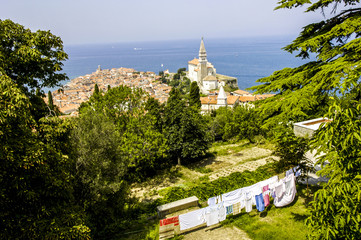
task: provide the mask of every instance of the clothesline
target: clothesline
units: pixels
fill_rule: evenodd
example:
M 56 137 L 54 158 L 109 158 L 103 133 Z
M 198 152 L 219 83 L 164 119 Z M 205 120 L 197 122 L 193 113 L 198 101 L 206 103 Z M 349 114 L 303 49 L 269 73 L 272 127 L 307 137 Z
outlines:
M 226 215 L 240 213 L 244 207 L 246 212 L 251 212 L 254 205 L 255 205 L 258 211 L 262 212 L 270 203 L 270 195 L 274 198 L 273 204 L 277 207 L 283 207 L 293 202 L 296 192 L 295 177 L 300 175 L 300 171 L 297 166 L 293 169 L 291 169 L 286 172 L 286 177 L 278 181 L 278 176 L 274 176 L 268 179 L 247 187 L 240 188 L 235 190 L 218 196 L 212 197 L 208 199 L 208 207 L 199 209 L 185 214 L 179 215 L 179 220 L 180 230 L 186 230 L 201 225 L 205 223 L 209 226 L 216 224 L 226 219 Z M 296 176 L 295 176 L 294 172 L 296 172 Z

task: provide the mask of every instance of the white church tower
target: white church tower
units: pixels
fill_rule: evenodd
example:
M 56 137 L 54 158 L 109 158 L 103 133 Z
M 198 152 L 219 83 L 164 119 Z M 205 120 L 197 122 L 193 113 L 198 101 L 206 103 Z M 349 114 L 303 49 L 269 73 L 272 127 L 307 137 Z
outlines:
M 217 103 L 218 107 L 228 106 L 227 105 L 227 96 L 224 90 L 222 85 L 221 85 L 218 96 L 217 97 Z
M 203 38 L 202 36 L 199 52 L 199 72 L 197 81 L 199 86 L 203 86 L 203 80 L 207 75 L 207 55 L 204 44 Z
M 210 92 L 208 91 L 210 90 L 217 89 L 218 87 L 218 81 L 216 75 L 216 70 L 212 64 L 207 60 L 207 54 L 205 48 L 204 42 L 202 37 L 199 52 L 199 59 L 195 58 L 192 60 L 188 62 L 188 70 L 187 77 L 193 82 L 195 80 L 200 88 L 201 92 L 206 93 Z

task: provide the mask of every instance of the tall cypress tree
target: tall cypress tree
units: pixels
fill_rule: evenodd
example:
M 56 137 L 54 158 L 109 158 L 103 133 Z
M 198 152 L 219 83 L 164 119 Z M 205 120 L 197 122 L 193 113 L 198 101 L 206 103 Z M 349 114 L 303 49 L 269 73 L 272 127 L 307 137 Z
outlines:
M 54 109 L 53 99 L 51 91 L 48 91 L 48 105 L 51 110 L 55 110 Z
M 93 95 L 98 95 L 100 91 L 99 92 L 99 88 L 97 84 L 95 84 L 94 89 Z
M 191 83 L 189 97 L 189 105 L 192 106 L 193 106 L 199 109 L 201 108 L 200 94 L 200 90 L 198 86 L 197 81 L 196 83 L 195 81 Z

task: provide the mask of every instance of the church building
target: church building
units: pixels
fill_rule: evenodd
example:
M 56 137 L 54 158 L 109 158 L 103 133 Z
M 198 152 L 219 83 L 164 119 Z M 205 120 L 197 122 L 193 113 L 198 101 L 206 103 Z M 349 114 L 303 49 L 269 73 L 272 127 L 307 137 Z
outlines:
M 200 89 L 203 93 L 208 93 L 210 89 L 211 90 L 216 89 L 220 86 L 218 86 L 218 81 L 215 68 L 211 63 L 207 61 L 207 55 L 204 44 L 203 38 L 202 37 L 199 52 L 199 59 L 195 58 L 192 60 L 188 62 L 188 72 L 187 76 L 192 82 L 195 81 L 197 82 Z

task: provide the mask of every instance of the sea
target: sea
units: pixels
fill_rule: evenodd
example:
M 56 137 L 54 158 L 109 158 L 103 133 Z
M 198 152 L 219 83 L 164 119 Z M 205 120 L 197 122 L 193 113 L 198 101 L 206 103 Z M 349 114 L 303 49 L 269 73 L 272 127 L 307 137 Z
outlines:
M 156 41 L 143 41 L 120 43 L 94 44 L 70 45 L 65 45 L 64 48 L 68 55 L 69 59 L 64 62 L 63 70 L 71 80 L 79 76 L 94 73 L 99 65 L 102 69 L 121 68 L 119 67 L 133 68 L 137 71 L 151 71 L 157 74 L 161 71 L 169 70 L 171 72 L 175 72 L 180 68 L 187 68 L 187 62 L 198 56 L 201 39 L 192 39 L 188 40 Z M 285 51 L 282 48 L 291 43 L 294 37 L 290 36 L 281 37 L 276 37 L 231 38 L 227 39 L 204 39 L 207 56 L 208 61 L 212 63 L 216 69 L 216 72 L 222 74 L 238 78 L 238 87 L 243 90 L 258 84 L 256 80 L 270 75 L 275 71 L 288 67 L 295 67 L 305 63 L 306 61 L 296 57 L 292 54 Z

